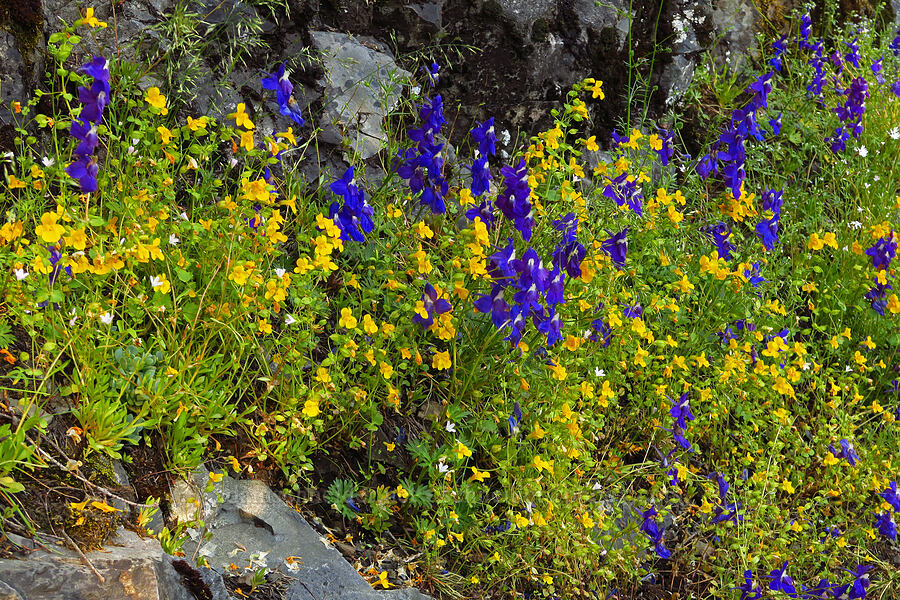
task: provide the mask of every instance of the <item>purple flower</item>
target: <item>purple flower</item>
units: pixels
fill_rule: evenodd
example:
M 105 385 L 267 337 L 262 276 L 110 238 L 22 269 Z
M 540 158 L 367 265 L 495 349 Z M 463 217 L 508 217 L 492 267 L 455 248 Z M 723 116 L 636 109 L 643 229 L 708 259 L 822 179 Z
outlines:
M 518 428 L 521 423 L 523 416 L 519 402 L 515 401 L 512 413 L 508 419 L 508 422 L 510 435 L 514 435 Z
M 74 162 L 70 163 L 65 171 L 74 179 L 78 180 L 82 194 L 96 191 L 98 187 L 97 178 L 99 169 L 96 161 L 96 157 L 84 155 L 79 155 Z
M 501 329 L 508 324 L 510 317 L 510 308 L 504 297 L 504 286 L 499 284 L 494 284 L 490 294 L 486 295 L 480 295 L 473 303 L 477 311 L 484 314 L 490 314 L 493 324 L 497 329 Z
M 745 570 L 744 573 L 745 583 L 741 586 L 734 588 L 741 591 L 741 595 L 740 600 L 757 600 L 762 597 L 762 593 L 758 585 L 754 582 L 752 570 Z
M 890 505 L 892 506 L 895 511 L 900 512 L 900 496 L 897 491 L 897 483 L 893 481 L 888 485 L 890 486 L 884 490 L 886 491 L 877 494 L 882 498 Z
M 628 247 L 627 236 L 629 229 L 627 227 L 618 233 L 614 234 L 608 231 L 612 235 L 601 243 L 601 247 L 602 251 L 609 255 L 613 263 L 618 269 L 623 270 L 625 266 L 625 260 Z
M 534 222 L 532 205 L 530 201 L 531 190 L 528 184 L 528 168 L 523 157 L 515 167 L 506 166 L 501 169 L 505 186 L 503 191 L 498 195 L 495 204 L 507 218 L 513 221 L 515 227 L 526 241 L 531 239 Z
M 682 429 L 687 429 L 686 420 L 692 421 L 695 418 L 691 411 L 689 403 L 689 392 L 684 392 L 680 397 L 677 403 L 669 398 L 673 405 L 670 409 L 670 414 L 676 421 L 676 425 Z M 726 485 L 726 492 L 727 490 L 727 483 Z
M 494 118 L 492 117 L 480 124 L 470 132 L 472 137 L 478 144 L 478 149 L 480 156 L 485 158 L 492 155 L 496 154 L 496 149 L 495 145 L 497 140 L 494 129 Z
M 897 248 L 897 242 L 894 240 L 893 231 L 886 237 L 879 238 L 874 245 L 867 249 L 865 253 L 872 258 L 873 267 L 877 269 L 887 269 L 893 257 L 895 256 Z
M 889 510 L 882 513 L 876 513 L 876 519 L 875 526 L 880 534 L 892 540 L 897 540 L 897 530 L 896 525 Z
M 329 187 L 332 192 L 343 197 L 343 205 L 336 202 L 331 204 L 329 214 L 330 218 L 334 219 L 341 231 L 342 240 L 350 239 L 361 242 L 365 242 L 365 234 L 370 233 L 374 228 L 374 223 L 371 217 L 374 215 L 374 209 L 366 202 L 364 192 L 357 187 L 354 175 L 354 167 L 349 167 L 341 178 L 333 182 Z
M 424 292 L 421 298 L 427 317 L 422 317 L 418 312 L 413 315 L 413 321 L 422 325 L 424 329 L 430 328 L 433 323 L 434 316 L 442 314 L 450 311 L 452 307 L 449 301 L 443 298 L 438 299 L 437 291 L 430 283 L 426 283 Z
M 854 576 L 854 580 L 849 586 L 849 593 L 848 600 L 862 599 L 866 598 L 866 590 L 871 583 L 867 572 L 874 567 L 870 565 L 858 565 L 854 571 L 848 571 Z M 836 594 L 836 598 L 841 597 Z
M 786 36 L 782 36 L 780 39 L 772 43 L 772 47 L 774 51 L 774 56 L 770 59 L 768 64 L 772 67 L 775 72 L 780 72 L 782 67 L 781 56 L 786 50 Z
M 473 196 L 480 196 L 490 190 L 490 182 L 493 178 L 490 171 L 487 157 L 483 156 L 474 160 L 470 168 L 472 175 L 472 181 L 470 189 Z
M 780 111 L 777 117 L 769 120 L 769 123 L 772 128 L 773 136 L 778 136 L 782 129 L 782 114 Z
M 73 120 L 70 129 L 70 135 L 80 141 L 74 152 L 77 155 L 89 155 L 93 153 L 99 143 L 97 131 L 97 126 L 93 123 L 83 120 Z
M 662 558 L 671 558 L 671 553 L 663 544 L 663 534 L 654 518 L 658 514 L 653 505 L 647 510 L 642 513 L 642 522 L 639 528 L 641 532 L 645 534 L 651 540 L 658 555 Z
M 785 561 L 780 569 L 774 569 L 770 572 L 769 577 L 771 580 L 768 586 L 770 590 L 777 591 L 781 591 L 793 597 L 797 597 L 797 592 L 793 580 L 786 572 L 788 561 Z
M 629 180 L 629 174 L 625 172 L 613 179 L 607 178 L 608 182 L 603 193 L 606 197 L 614 200 L 618 206 L 627 206 L 639 216 L 642 215 L 643 197 L 641 192 L 635 180 Z
M 643 318 L 643 309 L 638 303 L 633 305 L 627 305 L 623 310 L 623 315 L 627 318 L 634 319 Z
M 477 218 L 480 218 L 489 231 L 493 228 L 495 223 L 495 217 L 492 208 L 492 202 L 489 200 L 485 200 L 480 204 L 475 206 L 466 211 L 465 215 L 468 219 L 473 221 Z
M 538 320 L 537 329 L 547 335 L 547 344 L 550 348 L 558 342 L 562 340 L 561 329 L 562 325 L 560 317 L 553 307 L 551 306 L 546 317 L 541 319 L 536 313 L 533 319 Z
M 276 71 L 263 78 L 261 82 L 263 88 L 272 91 L 276 91 L 276 101 L 279 106 L 279 111 L 283 116 L 287 116 L 300 126 L 304 125 L 305 121 L 302 117 L 299 105 L 292 96 L 293 86 L 289 80 L 289 74 L 286 70 L 286 66 L 287 60 L 280 65 Z
M 731 235 L 731 227 L 725 223 L 720 222 L 715 225 L 704 227 L 701 231 L 711 237 L 717 249 L 719 256 L 725 260 L 730 260 L 732 257 L 731 251 L 736 248 L 730 243 L 729 239 Z
M 799 47 L 802 48 L 809 48 L 808 42 L 811 31 L 811 19 L 808 13 L 801 16 L 801 21 Z

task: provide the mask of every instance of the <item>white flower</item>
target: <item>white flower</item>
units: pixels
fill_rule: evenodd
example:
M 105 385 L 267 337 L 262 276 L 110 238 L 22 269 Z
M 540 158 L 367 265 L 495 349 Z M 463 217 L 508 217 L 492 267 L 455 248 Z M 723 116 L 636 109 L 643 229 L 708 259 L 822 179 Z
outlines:
M 511 140 L 511 136 L 510 132 L 506 129 L 504 129 L 500 134 L 500 140 L 503 145 L 507 145 L 509 144 Z
M 177 245 L 180 241 L 180 237 L 179 239 L 174 233 L 170 235 L 168 239 L 168 243 L 173 246 Z
M 113 322 L 114 318 L 114 314 L 110 312 L 106 312 L 102 314 L 101 314 L 99 318 L 103 324 L 109 325 Z
M 150 281 L 151 286 L 154 288 L 158 287 L 163 285 L 163 280 L 157 276 L 151 276 Z
M 296 321 L 292 315 L 288 314 L 286 314 L 284 320 L 284 324 L 287 325 L 291 325 L 296 322 Z
M 889 133 L 890 137 L 895 140 L 900 139 L 900 127 L 894 127 Z
M 848 223 L 848 226 L 852 229 L 857 230 L 861 228 L 862 227 L 862 223 L 858 221 L 852 221 Z
M 456 432 L 456 428 L 455 424 L 448 420 L 445 426 L 445 430 L 448 432 L 452 433 Z
M 276 268 L 275 271 L 277 277 L 282 279 L 286 272 L 286 270 L 282 268 Z
M 42 159 L 42 164 L 46 167 L 51 167 L 55 164 L 55 160 L 56 159 L 45 156 Z
M 438 468 L 439 473 L 446 473 L 449 471 L 449 467 L 446 465 L 444 457 L 443 459 L 442 457 L 439 461 L 437 466 Z
M 845 372 L 847 372 L 848 373 L 853 371 L 853 368 L 849 365 L 848 364 L 845 368 Z
M 866 147 L 864 146 L 859 146 L 861 147 L 857 148 L 857 152 L 861 157 L 865 157 L 868 155 L 868 151 Z
M 24 268 L 14 269 L 14 271 L 17 281 L 21 281 L 27 278 L 29 274 Z
M 604 370 L 596 367 L 594 372 L 596 377 L 605 377 L 605 372 Z

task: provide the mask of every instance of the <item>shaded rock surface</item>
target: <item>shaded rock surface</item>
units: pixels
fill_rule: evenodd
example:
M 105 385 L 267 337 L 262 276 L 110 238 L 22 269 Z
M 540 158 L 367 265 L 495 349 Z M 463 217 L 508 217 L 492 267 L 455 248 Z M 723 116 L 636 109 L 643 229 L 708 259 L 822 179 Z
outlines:
M 202 519 L 207 529 L 190 531 L 193 540 L 185 544 L 184 551 L 189 556 L 197 555 L 205 557 L 214 571 L 225 573 L 231 564 L 244 565 L 253 564 L 276 570 L 293 579 L 287 591 L 287 598 L 298 600 L 358 599 L 379 600 L 397 599 L 424 600 L 428 597 L 415 590 L 375 591 L 340 554 L 293 509 L 286 504 L 262 482 L 253 480 L 236 480 L 226 476 L 209 492 L 205 491 L 209 476 L 201 467 L 190 482 L 178 482 L 172 494 L 172 509 L 175 516 L 185 520 Z M 211 533 L 211 539 L 205 539 L 205 532 Z
M 140 538 L 132 532 L 120 530 L 115 540 L 101 551 L 86 554 L 102 580 L 90 569 L 74 551 L 61 547 L 53 547 L 53 552 L 35 550 L 26 560 L 0 559 L 0 598 L 23 600 L 193 600 L 196 596 L 183 584 L 184 576 L 172 565 L 176 560 L 164 553 L 156 540 Z M 205 582 L 209 600 L 226 600 L 230 598 L 219 575 L 202 567 L 198 572 Z M 23 546 L 29 543 L 24 540 L 18 540 Z
M 132 0 L 95 6 L 97 17 L 111 26 L 93 29 L 70 60 L 75 67 L 92 52 L 132 59 L 151 47 L 161 61 L 147 79 L 146 86 L 159 84 L 171 76 L 160 72 L 168 57 L 180 54 L 166 28 L 188 13 L 200 16 L 198 53 L 182 51 L 180 60 L 188 60 L 193 100 L 184 109 L 188 115 L 203 113 L 222 118 L 243 100 L 251 110 L 263 105 L 273 108 L 272 98 L 259 87 L 258 77 L 285 59 L 294 72 L 295 94 L 312 124 L 323 128 L 320 140 L 370 159 L 384 145 L 383 117 L 396 106 L 411 67 L 435 60 L 445 68 L 438 90 L 446 101 L 451 141 L 458 146 L 473 123 L 495 116 L 498 129 L 509 129 L 513 135 L 529 135 L 550 122 L 549 110 L 558 104 L 572 84 L 588 76 L 603 80 L 608 99 L 592 107 L 596 132 L 602 141 L 628 111 L 624 91 L 642 81 L 635 104 L 657 118 L 688 87 L 694 72 L 709 50 L 718 62 L 736 67 L 755 56 L 755 37 L 765 22 L 790 14 L 797 3 L 790 0 L 770 4 L 762 16 L 752 0 L 674 0 L 667 2 L 613 0 L 599 4 L 593 0 L 444 0 L 358 2 L 354 0 L 286 0 L 287 14 L 240 0 L 192 0 L 180 14 L 174 0 Z M 0 122 L 10 123 L 9 102 L 37 87 L 48 64 L 45 54 L 48 35 L 80 17 L 81 5 L 73 0 L 26 0 L 0 14 Z M 898 20 L 900 0 L 892 0 L 882 17 Z M 255 22 L 262 43 L 250 44 L 252 35 L 240 24 Z M 277 114 L 262 131 L 277 130 L 289 123 Z

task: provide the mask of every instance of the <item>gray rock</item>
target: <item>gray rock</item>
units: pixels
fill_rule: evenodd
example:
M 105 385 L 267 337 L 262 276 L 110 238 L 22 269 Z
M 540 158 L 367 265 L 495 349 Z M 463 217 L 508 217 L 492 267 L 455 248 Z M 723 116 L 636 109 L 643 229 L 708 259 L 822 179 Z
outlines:
M 115 542 L 102 550 L 85 554 L 104 581 L 99 579 L 74 551 L 61 547 L 55 548 L 53 553 L 42 550 L 35 551 L 24 560 L 0 559 L 0 600 L 193 600 L 194 596 L 182 585 L 182 577 L 172 565 L 172 558 L 165 554 L 156 540 L 141 538 L 129 531 L 119 530 Z M 229 600 L 220 575 L 200 573 L 211 580 L 214 600 Z
M 209 473 L 201 467 L 189 481 L 174 487 L 172 506 L 173 513 L 192 518 L 201 515 L 211 536 L 207 541 L 200 531 L 195 531 L 195 539 L 186 543 L 184 549 L 188 556 L 197 555 L 205 557 L 212 569 L 223 573 L 231 563 L 242 566 L 253 564 L 272 570 L 277 570 L 295 580 L 289 588 L 287 598 L 293 600 L 368 599 L 422 600 L 428 598 L 416 590 L 402 591 L 396 590 L 385 596 L 375 591 L 343 557 L 337 550 L 332 547 L 293 509 L 286 504 L 261 481 L 236 480 L 226 476 L 215 484 L 215 492 L 204 492 Z
M 28 88 L 26 84 L 30 79 L 24 59 L 18 48 L 15 37 L 10 33 L 0 29 L 0 121 L 11 122 L 11 113 L 8 106 L 14 101 L 27 101 Z
M 320 123 L 322 130 L 320 140 L 333 144 L 340 144 L 347 138 L 351 149 L 363 159 L 371 158 L 381 149 L 387 139 L 383 126 L 383 120 L 398 104 L 402 87 L 410 78 L 410 73 L 398 67 L 391 56 L 369 44 L 362 43 L 360 39 L 345 34 L 319 31 L 310 32 L 314 47 L 321 53 L 326 75 L 321 83 L 325 89 L 326 104 Z
M 0 600 L 23 600 L 21 596 L 10 586 L 0 580 Z

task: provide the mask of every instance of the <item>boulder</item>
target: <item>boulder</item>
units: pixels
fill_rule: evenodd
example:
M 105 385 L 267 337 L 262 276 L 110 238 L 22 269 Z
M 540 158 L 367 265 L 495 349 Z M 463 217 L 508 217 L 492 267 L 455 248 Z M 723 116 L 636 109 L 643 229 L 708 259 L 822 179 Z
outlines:
M 409 81 L 411 74 L 398 66 L 385 47 L 372 39 L 358 38 L 345 34 L 314 30 L 310 35 L 315 48 L 321 53 L 325 71 L 324 79 L 320 83 L 324 88 L 325 104 L 323 114 L 319 122 L 322 129 L 320 140 L 333 144 L 341 144 L 344 139 L 349 140 L 350 148 L 364 160 L 373 157 L 384 145 L 388 138 L 383 128 L 383 121 L 399 102 L 403 84 Z

